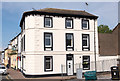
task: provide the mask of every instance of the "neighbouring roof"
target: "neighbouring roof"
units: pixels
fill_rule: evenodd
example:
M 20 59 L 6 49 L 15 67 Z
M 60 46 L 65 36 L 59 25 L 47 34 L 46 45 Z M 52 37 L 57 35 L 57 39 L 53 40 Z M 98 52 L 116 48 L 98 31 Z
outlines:
M 85 18 L 96 19 L 99 17 L 97 16 L 96 16 L 85 11 L 75 10 L 62 9 L 52 8 L 46 8 L 42 9 L 36 10 L 24 12 L 20 23 L 20 28 L 22 25 L 22 23 L 25 17 L 25 16 L 33 14 L 47 15 L 57 16 L 68 17 L 74 17 Z
M 118 23 L 116 27 L 111 31 L 113 31 L 118 27 L 120 27 L 120 23 Z
M 19 34 L 9 41 L 11 42 L 18 37 L 21 33 L 21 31 Z
M 8 47 L 4 49 L 5 50 L 9 49 L 8 48 Z

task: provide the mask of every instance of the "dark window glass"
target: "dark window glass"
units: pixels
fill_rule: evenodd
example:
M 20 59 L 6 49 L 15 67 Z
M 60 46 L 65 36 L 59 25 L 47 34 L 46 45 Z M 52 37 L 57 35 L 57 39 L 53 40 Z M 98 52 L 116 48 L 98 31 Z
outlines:
M 68 27 L 72 27 L 72 20 L 67 20 L 66 23 L 67 28 Z
M 23 39 L 24 39 L 23 43 L 24 41 L 24 45 L 23 49 L 25 52 L 25 34 Z
M 67 34 L 67 38 L 66 43 L 67 43 L 67 47 L 72 47 L 73 45 L 73 35 L 71 34 Z
M 46 69 L 50 69 L 50 65 L 51 61 L 50 63 L 50 58 L 46 58 Z
M 87 43 L 88 39 L 87 35 L 83 35 L 83 46 L 87 46 L 88 44 Z
M 83 70 L 89 70 L 90 68 L 90 56 L 83 56 Z
M 48 18 L 46 18 L 45 22 L 46 20 L 46 26 L 50 26 L 50 21 L 52 21 Z
M 82 20 L 82 29 L 89 29 L 89 21 L 87 20 Z
M 52 45 L 53 41 L 52 33 L 44 33 L 44 50 L 49 50 L 47 51 L 53 50 L 53 43 Z
M 21 53 L 23 50 L 23 37 L 21 40 Z
M 43 26 L 48 27 L 52 27 L 52 18 L 50 17 L 45 17 L 45 22 L 44 20 L 45 24 L 44 22 L 45 25 Z
M 82 49 L 88 51 L 86 50 L 90 50 L 90 43 L 89 34 L 83 34 L 82 37 Z
M 45 56 L 45 71 L 52 71 L 53 69 L 52 70 L 53 66 L 53 62 L 52 59 L 53 61 L 52 56 Z
M 51 46 L 51 34 L 45 34 L 45 44 L 46 48 L 47 46 Z
M 66 36 L 66 49 L 67 51 L 71 51 L 74 50 L 74 41 L 73 34 L 71 33 L 67 33 Z
M 67 28 L 73 28 L 73 19 L 70 19 L 66 18 L 66 23 L 65 21 L 66 27 Z

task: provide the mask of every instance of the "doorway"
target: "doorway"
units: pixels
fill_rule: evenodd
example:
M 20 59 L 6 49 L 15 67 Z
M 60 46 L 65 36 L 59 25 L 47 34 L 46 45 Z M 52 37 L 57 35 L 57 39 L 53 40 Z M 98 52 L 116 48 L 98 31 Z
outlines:
M 73 56 L 73 54 L 67 54 L 66 57 L 66 65 L 67 75 L 73 75 L 74 71 L 74 64 L 73 59 L 74 61 Z

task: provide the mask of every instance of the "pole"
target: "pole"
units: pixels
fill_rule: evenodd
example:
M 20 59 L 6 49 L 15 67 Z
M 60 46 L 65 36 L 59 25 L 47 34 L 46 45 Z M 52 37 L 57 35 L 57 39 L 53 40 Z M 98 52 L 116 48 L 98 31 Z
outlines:
M 61 72 L 62 80 L 61 81 L 63 80 L 63 65 L 61 63 Z
M 95 31 L 95 18 L 94 21 L 94 52 L 95 64 L 95 71 L 97 72 L 96 59 L 96 44 Z

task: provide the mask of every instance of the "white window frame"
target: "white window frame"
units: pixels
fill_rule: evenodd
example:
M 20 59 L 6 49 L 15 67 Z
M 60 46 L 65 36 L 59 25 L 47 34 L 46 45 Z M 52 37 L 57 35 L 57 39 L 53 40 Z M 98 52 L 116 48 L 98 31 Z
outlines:
M 45 71 L 52 71 L 53 69 L 53 57 L 51 56 L 45 56 L 45 64 L 46 66 L 46 58 L 50 58 L 49 62 L 50 60 L 50 67 L 51 68 L 47 69 L 45 65 L 44 67 L 45 67 Z
M 44 32 L 44 50 L 47 51 L 52 51 L 53 49 L 53 34 L 48 32 Z M 50 39 L 49 40 L 50 45 L 46 45 L 46 39 Z M 51 36 L 49 37 L 45 35 L 47 35 Z
M 72 39 L 71 46 L 66 46 L 69 47 L 73 47 L 73 35 L 70 34 Z M 67 42 L 67 41 L 66 40 L 66 42 Z
M 90 70 L 90 56 L 82 56 L 84 57 L 88 57 L 88 59 L 86 60 L 83 59 L 83 62 L 85 62 L 85 61 L 89 63 L 89 68 L 83 68 L 83 70 Z
M 85 30 L 89 29 L 89 20 L 82 20 L 82 29 L 87 29 Z M 87 27 L 83 27 L 83 25 L 86 21 L 87 23 Z
M 67 51 L 71 51 L 74 50 L 74 37 L 73 33 L 66 33 L 66 49 Z M 67 46 L 67 35 L 71 35 L 72 39 L 71 44 L 71 46 Z
M 45 44 L 45 47 L 52 47 L 52 35 L 50 34 L 49 33 L 50 37 L 47 37 L 48 38 L 50 38 L 50 45 L 47 45 Z M 46 37 L 45 38 L 45 42 L 46 42 Z
M 70 29 L 73 28 L 73 20 L 71 19 L 66 19 L 66 28 L 69 28 L 67 29 L 71 28 Z M 70 21 L 71 27 L 67 26 L 68 21 L 69 23 Z
M 82 40 L 85 39 L 87 40 L 87 46 L 82 46 L 85 47 L 89 47 L 89 38 L 88 34 L 86 34 L 87 38 L 82 38 Z M 85 35 L 84 33 L 83 35 Z
M 52 26 L 52 18 L 50 17 L 45 17 L 45 21 L 44 25 L 45 23 L 45 27 L 49 27 L 51 28 Z M 47 19 L 50 23 L 50 25 L 51 26 L 47 25 L 46 24 Z

